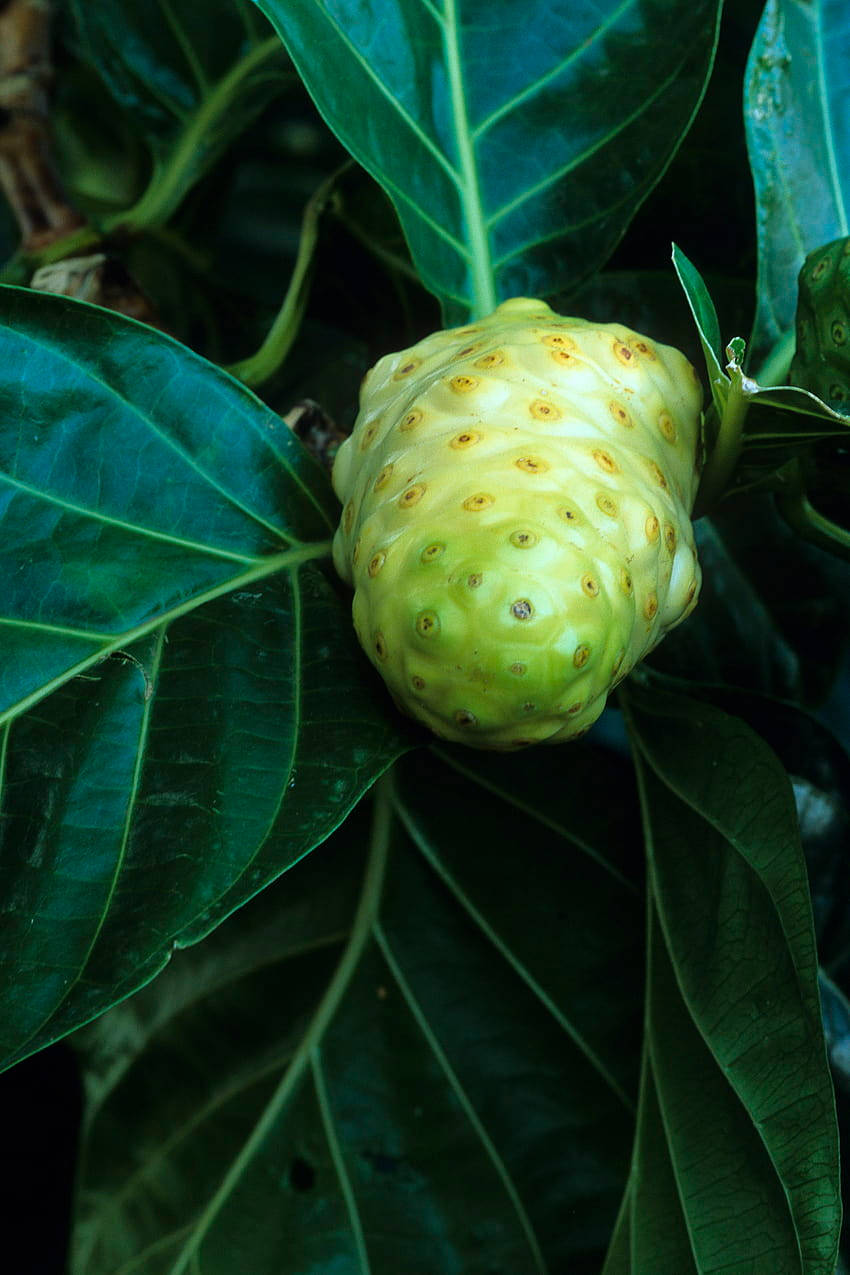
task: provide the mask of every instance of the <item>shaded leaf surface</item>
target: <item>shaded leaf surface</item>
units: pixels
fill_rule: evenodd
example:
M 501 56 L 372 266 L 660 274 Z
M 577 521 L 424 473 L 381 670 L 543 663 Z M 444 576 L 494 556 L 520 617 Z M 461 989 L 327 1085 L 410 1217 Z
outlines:
M 597 887 L 612 880 L 603 851 L 630 860 L 623 819 L 609 826 L 607 847 L 598 844 L 593 825 L 578 818 L 587 846 L 567 843 L 555 825 L 563 786 L 533 815 L 515 806 L 502 766 L 479 765 L 495 811 L 491 838 L 471 845 L 462 833 L 483 809 L 481 786 L 453 774 L 452 764 L 418 754 L 397 768 L 395 796 L 381 788 L 370 835 L 362 806 L 325 845 L 198 947 L 179 954 L 154 985 L 102 1018 L 79 1039 L 88 1059 L 89 1117 L 74 1271 L 113 1272 L 130 1260 L 145 1273 L 188 1270 L 310 1273 L 352 1268 L 391 1272 L 597 1272 L 626 1172 L 630 1099 L 609 1078 L 619 1072 L 627 1091 L 634 1085 L 635 1015 L 639 1008 L 640 896 L 625 878 L 610 894 Z M 540 936 L 563 934 L 574 951 L 584 950 L 583 982 Z M 513 781 L 533 789 L 541 764 L 513 761 Z M 588 744 L 576 746 L 587 777 L 607 756 Z M 521 835 L 528 890 L 517 891 L 516 844 Z M 559 769 L 555 757 L 543 767 L 551 783 Z M 565 784 L 578 799 L 581 784 L 568 778 Z
M 794 535 L 777 514 L 770 497 L 727 501 L 708 518 L 698 520 L 695 530 L 704 577 L 699 605 L 687 622 L 672 632 L 650 657 L 652 666 L 688 680 L 719 682 L 817 707 L 830 689 L 844 661 L 848 642 L 848 587 L 850 572 L 846 564 Z
M 850 48 L 850 14 L 844 5 L 825 0 L 800 5 L 796 0 L 768 0 L 750 55 L 745 86 L 745 118 L 750 161 L 756 193 L 759 265 L 758 302 L 750 352 L 753 369 L 779 344 L 786 342 L 786 369 L 792 353 L 798 272 L 808 251 L 848 233 L 848 162 L 850 151 L 846 66 Z
M 289 64 L 266 22 L 249 0 L 218 0 L 200 7 L 189 0 L 63 0 L 68 14 L 67 37 L 84 61 L 99 73 L 127 121 L 139 131 L 152 153 L 154 167 L 152 185 L 132 219 L 143 224 L 149 220 L 162 221 L 172 212 L 197 179 L 281 89 Z
M 543 295 L 575 285 L 608 257 L 640 203 L 661 175 L 689 125 L 704 90 L 714 51 L 720 3 L 606 3 L 557 11 L 539 1 L 502 3 L 495 23 L 492 8 L 481 0 L 380 0 L 379 4 L 256 0 L 282 36 L 321 113 L 346 147 L 387 190 L 397 209 L 423 282 L 441 299 L 447 322 L 490 311 L 497 301 L 516 294 Z
M 659 924 L 651 939 L 647 1042 L 669 1147 L 697 1266 L 732 1272 L 748 1261 L 753 1272 L 824 1272 L 834 1267 L 840 1219 L 834 1102 L 823 1049 L 811 911 L 790 786 L 775 758 L 742 724 L 707 706 L 655 693 L 633 696 L 652 894 Z M 749 1226 L 741 1228 L 741 1207 L 749 1211 Z M 643 1225 L 632 1211 L 633 1227 Z
M 147 981 L 166 961 L 174 944 L 194 942 L 329 833 L 404 745 L 366 678 L 346 606 L 314 560 L 325 555 L 334 502 L 325 477 L 271 411 L 210 365 L 159 334 L 100 310 L 51 297 L 5 289 L 2 396 L 6 426 L 0 434 L 0 518 L 6 579 L 0 623 L 2 713 L 0 903 L 3 919 L 0 985 L 3 1060 L 8 1063 L 74 1028 Z

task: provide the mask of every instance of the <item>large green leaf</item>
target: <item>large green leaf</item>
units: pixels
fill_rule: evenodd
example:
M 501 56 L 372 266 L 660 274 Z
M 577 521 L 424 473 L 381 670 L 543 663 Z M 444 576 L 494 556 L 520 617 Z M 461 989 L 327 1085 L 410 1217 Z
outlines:
M 646 834 L 652 907 L 647 996 L 647 1049 L 668 1151 L 696 1269 L 732 1273 L 746 1269 L 754 1275 L 824 1275 L 834 1269 L 841 1218 L 835 1112 L 820 1021 L 815 944 L 808 890 L 790 783 L 774 756 L 744 724 L 705 704 L 666 695 L 634 691 L 629 695 Z M 633 1246 L 644 1227 L 659 1223 L 652 1209 L 631 1209 Z
M 850 221 L 850 134 L 848 130 L 848 83 L 846 68 L 850 45 L 850 9 L 838 0 L 812 0 L 804 5 L 796 0 L 768 0 L 750 55 L 745 88 L 745 115 L 750 161 L 756 193 L 759 266 L 756 315 L 751 350 L 754 371 L 773 352 L 772 364 L 786 371 L 793 351 L 797 275 L 808 252 L 848 232 Z
M 383 699 L 377 698 L 352 634 L 348 609 L 318 564 L 327 554 L 335 503 L 325 476 L 274 414 L 221 371 L 149 328 L 73 301 L 5 288 L 1 295 L 0 557 L 6 586 L 0 607 L 0 771 L 3 817 L 0 862 L 0 1059 L 11 1062 L 87 1020 L 146 981 L 166 962 L 174 944 L 193 942 L 330 833 L 403 744 Z
M 721 0 L 604 0 L 601 4 L 555 8 L 541 0 L 503 0 L 496 9 L 484 0 L 255 0 L 277 28 L 323 116 L 346 147 L 386 189 L 395 204 L 423 281 L 442 300 L 447 321 L 488 312 L 498 300 L 517 294 L 544 295 L 578 284 L 607 258 L 638 207 L 663 172 L 698 108 L 712 63 Z
M 122 111 L 123 119 L 138 129 L 151 151 L 153 170 L 150 185 L 135 208 L 112 216 L 108 227 L 159 225 L 168 218 L 193 184 L 282 87 L 288 72 L 287 58 L 273 33 L 249 0 L 215 0 L 200 6 L 192 0 L 63 0 L 69 16 L 68 38 L 78 55 L 99 73 Z
M 435 1272 L 597 1275 L 626 1174 L 640 1004 L 641 900 L 630 878 L 637 847 L 630 845 L 634 797 L 627 764 L 586 742 L 574 746 L 575 771 L 564 772 L 555 749 L 544 758 L 472 758 L 447 749 L 441 762 L 421 753 L 379 786 L 370 833 L 360 809 L 320 850 L 195 949 L 179 954 L 154 986 L 100 1019 L 79 1041 L 87 1060 L 89 1106 L 73 1272 L 179 1275 L 203 1268 L 212 1275 L 326 1275 L 331 1270 L 413 1275 Z M 600 799 L 613 777 L 621 806 L 604 818 Z M 576 832 L 565 835 L 561 815 L 566 800 Z

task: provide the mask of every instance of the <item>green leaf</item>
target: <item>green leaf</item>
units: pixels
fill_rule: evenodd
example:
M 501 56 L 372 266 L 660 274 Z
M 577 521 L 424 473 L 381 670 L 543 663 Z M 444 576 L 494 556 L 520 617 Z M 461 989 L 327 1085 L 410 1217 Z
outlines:
M 766 358 L 787 370 L 793 350 L 797 276 L 807 254 L 815 248 L 848 233 L 850 143 L 846 125 L 848 106 L 846 63 L 850 13 L 845 6 L 816 0 L 804 5 L 792 0 L 768 0 L 749 58 L 745 87 L 745 116 L 749 154 L 756 195 L 759 263 L 756 314 L 751 344 L 755 368 Z
M 333 1269 L 412 1275 L 439 1272 L 597 1275 L 627 1169 L 631 1098 L 612 1077 L 634 1079 L 633 1027 L 640 1008 L 640 893 L 601 861 L 630 862 L 628 831 L 634 797 L 627 764 L 588 744 L 576 745 L 578 776 L 564 776 L 558 760 L 476 759 L 474 776 L 456 770 L 454 749 L 441 762 L 423 753 L 378 786 L 371 833 L 360 810 L 319 850 L 197 948 L 178 954 L 154 987 L 104 1016 L 78 1039 L 86 1060 L 89 1109 L 80 1187 L 73 1275 L 107 1275 L 129 1264 L 145 1275 L 250 1270 L 252 1275 L 323 1275 Z M 626 814 L 615 811 L 601 845 L 592 801 L 611 760 Z M 571 846 L 558 823 L 562 796 L 575 803 L 577 839 Z M 518 846 L 527 888 L 517 900 Z
M 322 115 L 346 147 L 389 193 L 399 214 L 422 280 L 441 300 L 447 322 L 489 312 L 497 301 L 517 294 L 546 295 L 576 285 L 607 259 L 635 212 L 664 171 L 697 111 L 712 64 L 720 9 L 719 0 L 654 0 L 639 7 L 613 0 L 589 8 L 556 10 L 541 0 L 507 0 L 495 11 L 483 0 L 321 0 L 256 0 L 280 33 Z
M 722 415 L 723 406 L 728 390 L 728 378 L 724 372 L 721 357 L 723 348 L 719 322 L 715 307 L 704 281 L 699 273 L 682 251 L 674 244 L 672 258 L 675 269 L 685 294 L 697 327 L 706 365 L 713 400 L 719 416 Z
M 634 694 L 632 722 L 641 787 L 652 896 L 659 921 L 650 945 L 648 1041 L 660 1106 L 697 1268 L 733 1272 L 745 1265 L 757 1275 L 797 1272 L 814 1275 L 834 1269 L 841 1218 L 835 1112 L 821 1029 L 812 915 L 790 784 L 773 754 L 740 722 L 704 704 L 654 692 Z
M 0 987 L 1 1059 L 8 1063 L 73 1029 L 141 985 L 165 964 L 174 945 L 194 942 L 329 834 L 404 744 L 355 644 L 347 606 L 320 569 L 335 504 L 325 476 L 274 414 L 219 370 L 159 333 L 94 307 L 44 295 L 3 289 L 0 460 L 0 524 L 5 588 L 0 616 L 2 825 Z
M 85 62 L 98 71 L 128 121 L 135 123 L 152 152 L 153 170 L 149 186 L 134 208 L 112 215 L 107 228 L 158 226 L 167 220 L 196 181 L 272 99 L 286 81 L 287 61 L 278 41 L 249 0 L 219 0 L 200 6 L 189 0 L 66 0 L 72 20 L 71 42 Z

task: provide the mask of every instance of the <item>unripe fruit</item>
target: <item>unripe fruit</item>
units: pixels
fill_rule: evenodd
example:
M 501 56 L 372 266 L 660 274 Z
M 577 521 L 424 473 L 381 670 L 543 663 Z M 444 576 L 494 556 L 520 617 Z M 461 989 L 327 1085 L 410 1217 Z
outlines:
M 811 391 L 829 405 L 844 413 L 850 413 L 850 239 L 844 238 L 831 242 L 808 255 L 799 275 L 799 288 L 796 318 L 796 349 L 789 375 L 790 383 Z
M 514 749 L 537 741 L 558 742 L 582 734 L 602 713 L 608 693 L 695 605 L 700 578 L 689 517 L 696 491 L 701 392 L 695 371 L 682 354 L 623 327 L 558 316 L 543 302 L 521 298 L 506 302 L 475 324 L 432 334 L 408 350 L 383 357 L 365 377 L 355 430 L 338 451 L 332 478 L 344 510 L 334 543 L 334 565 L 354 588 L 353 615 L 358 638 L 400 707 L 446 739 L 492 749 Z

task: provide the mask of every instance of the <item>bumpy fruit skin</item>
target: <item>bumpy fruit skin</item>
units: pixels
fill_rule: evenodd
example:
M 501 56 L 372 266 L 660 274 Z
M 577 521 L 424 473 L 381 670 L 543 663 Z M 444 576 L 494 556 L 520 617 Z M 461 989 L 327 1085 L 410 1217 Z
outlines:
M 800 272 L 796 324 L 796 349 L 789 375 L 790 383 L 811 391 L 829 405 L 844 413 L 850 413 L 850 239 L 842 238 L 826 245 L 809 254 Z
M 339 575 L 354 586 L 353 615 L 358 638 L 401 708 L 445 739 L 490 749 L 513 750 L 537 741 L 557 742 L 580 736 L 602 713 L 608 693 L 696 603 L 700 580 L 689 515 L 696 492 L 701 390 L 694 370 L 682 354 L 621 326 L 560 317 L 543 302 L 519 297 L 472 325 L 432 334 L 411 348 L 382 358 L 364 379 L 356 427 L 337 455 L 332 479 L 344 509 L 333 547 Z

